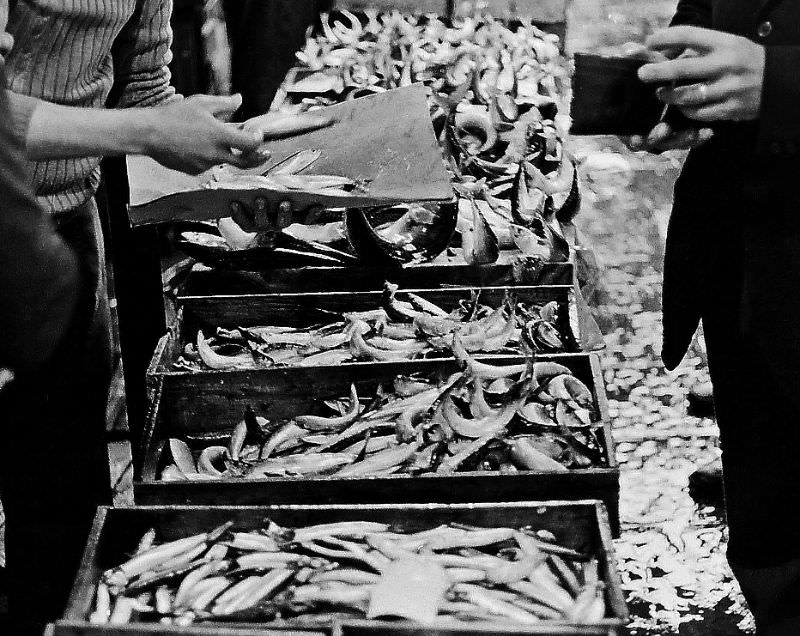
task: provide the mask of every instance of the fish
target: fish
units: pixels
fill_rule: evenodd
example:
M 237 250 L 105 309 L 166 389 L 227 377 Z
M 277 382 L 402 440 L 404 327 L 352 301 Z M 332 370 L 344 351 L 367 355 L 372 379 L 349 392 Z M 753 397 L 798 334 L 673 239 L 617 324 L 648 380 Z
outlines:
M 531 256 L 540 258 L 545 261 L 551 260 L 553 250 L 549 242 L 527 227 L 515 224 L 510 224 L 512 238 L 514 243 L 521 253 L 527 256 Z
M 476 205 L 471 200 L 472 214 L 472 225 L 462 233 L 462 250 L 465 261 L 469 264 L 486 264 L 496 262 L 499 257 L 499 243 L 496 235 Z

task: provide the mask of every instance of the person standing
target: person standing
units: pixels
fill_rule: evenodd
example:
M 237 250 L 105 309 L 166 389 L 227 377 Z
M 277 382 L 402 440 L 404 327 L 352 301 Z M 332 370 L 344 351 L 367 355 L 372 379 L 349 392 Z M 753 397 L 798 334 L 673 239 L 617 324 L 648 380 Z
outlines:
M 800 3 L 784 0 L 713 2 L 709 0 L 680 0 L 671 27 L 651 36 L 646 44 L 650 51 L 668 58 L 646 64 L 639 71 L 640 80 L 657 86 L 658 97 L 694 122 L 679 131 L 662 122 L 645 137 L 630 140 L 633 147 L 657 151 L 674 148 L 692 148 L 676 185 L 666 244 L 663 295 L 663 361 L 669 370 L 680 362 L 702 318 L 721 444 L 729 539 L 728 560 L 755 617 L 759 636 L 800 635 L 800 534 L 792 519 L 800 498 L 795 465 L 800 436 L 800 192 L 796 185 L 800 158 Z
M 247 131 L 220 122 L 215 116 L 236 111 L 241 98 L 198 96 L 181 99 L 170 86 L 171 0 L 17 0 L 9 4 L 0 0 L 0 19 L 8 15 L 5 65 L 10 125 L 31 164 L 37 202 L 47 211 L 62 240 L 76 252 L 81 282 L 73 318 L 55 354 L 30 377 L 15 381 L 4 393 L 2 418 L 4 438 L 0 448 L 9 586 L 9 607 L 15 636 L 40 635 L 44 625 L 61 613 L 98 505 L 110 502 L 109 468 L 105 440 L 105 410 L 111 374 L 110 333 L 102 233 L 94 196 L 99 180 L 100 156 L 145 153 L 168 167 L 195 173 L 224 162 L 244 167 L 256 165 L 268 158 L 261 147 L 268 129 L 253 121 Z M 325 124 L 296 119 L 296 133 Z M 58 315 L 66 325 L 70 317 Z

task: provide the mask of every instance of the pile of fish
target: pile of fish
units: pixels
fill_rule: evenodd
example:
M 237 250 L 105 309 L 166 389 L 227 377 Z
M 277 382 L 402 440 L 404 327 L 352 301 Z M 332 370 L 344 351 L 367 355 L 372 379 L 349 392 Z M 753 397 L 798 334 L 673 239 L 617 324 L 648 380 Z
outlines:
M 564 472 L 569 469 L 608 465 L 607 452 L 598 435 L 599 428 L 591 390 L 560 363 L 545 361 L 500 366 L 480 362 L 459 349 L 466 369 L 443 379 L 415 376 L 397 376 L 390 387 L 380 386 L 376 394 L 363 399 L 352 384 L 349 395 L 320 403 L 319 414 L 300 415 L 273 423 L 249 410 L 232 432 L 202 434 L 169 440 L 170 462 L 159 475 L 165 481 L 207 480 L 211 479 L 332 476 L 341 477 L 387 476 L 393 474 L 448 474 L 459 471 L 498 471 L 509 474 L 519 471 Z M 190 445 L 203 449 L 193 453 Z
M 373 521 L 350 521 L 287 529 L 267 519 L 261 528 L 247 531 L 234 528 L 232 521 L 208 532 L 157 544 L 155 530 L 147 531 L 132 558 L 105 572 L 98 585 L 90 621 L 95 624 L 120 624 L 150 622 L 182 626 L 207 622 L 269 622 L 283 619 L 289 623 L 324 625 L 347 618 L 406 619 L 427 625 L 479 621 L 497 621 L 525 624 L 553 621 L 596 623 L 606 616 L 605 588 L 597 558 L 560 545 L 553 533 L 528 526 L 485 528 L 450 523 L 414 533 Z
M 346 196 L 354 192 L 361 193 L 368 193 L 368 182 L 335 175 L 301 174 L 318 160 L 322 154 L 320 150 L 307 149 L 298 152 L 271 166 L 262 175 L 256 175 L 235 168 L 227 164 L 219 166 L 212 170 L 211 179 L 203 186 L 208 189 L 228 188 L 255 189 L 263 188 L 273 190 L 299 190 L 311 192 L 321 192 L 332 195 Z
M 503 248 L 551 261 L 566 261 L 579 238 L 573 220 L 580 207 L 577 167 L 563 147 L 564 132 L 556 122 L 559 102 L 567 81 L 567 63 L 558 48 L 558 38 L 521 19 L 509 26 L 479 10 L 459 17 L 451 27 L 433 16 L 412 17 L 396 12 L 381 14 L 370 10 L 358 16 L 343 9 L 333 16 L 322 14 L 322 33 L 311 36 L 297 56 L 303 71 L 286 82 L 284 110 L 303 111 L 421 81 L 429 87 L 431 116 L 459 198 L 457 230 L 465 262 L 479 264 L 496 262 Z M 393 249 L 391 233 L 352 232 L 352 225 L 363 226 L 366 212 L 351 210 L 345 227 L 354 250 L 363 260 L 405 262 L 420 258 L 412 248 L 403 252 Z M 431 222 L 447 228 L 448 214 L 438 214 Z
M 479 302 L 480 290 L 474 292 L 471 300 L 461 302 L 451 313 L 411 292 L 404 293 L 407 300 L 397 299 L 397 285 L 386 282 L 381 299 L 381 306 L 373 310 L 332 314 L 335 321 L 321 326 L 301 327 L 275 326 L 240 327 L 235 329 L 218 328 L 215 336 L 206 338 L 202 330 L 198 331 L 196 343 L 188 343 L 174 368 L 195 371 L 205 369 L 248 369 L 272 367 L 276 365 L 323 366 L 362 361 L 386 362 L 435 357 L 448 357 L 454 354 L 454 338 L 469 353 L 518 355 L 528 350 L 544 353 L 575 351 L 577 347 L 570 325 L 567 302 L 551 301 L 543 305 L 516 302 L 509 293 L 500 307 L 492 308 Z

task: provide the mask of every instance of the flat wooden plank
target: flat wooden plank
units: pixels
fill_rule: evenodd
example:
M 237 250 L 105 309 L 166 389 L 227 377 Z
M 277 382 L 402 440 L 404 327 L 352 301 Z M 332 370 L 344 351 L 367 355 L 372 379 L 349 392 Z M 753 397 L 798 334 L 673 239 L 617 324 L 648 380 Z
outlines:
M 334 322 L 337 318 L 329 312 L 340 313 L 380 309 L 382 292 L 376 291 L 344 291 L 340 292 L 326 292 L 207 296 L 186 298 L 182 303 L 184 311 L 184 328 L 189 337 L 195 339 L 197 329 L 204 328 L 273 325 L 308 326 L 313 324 Z M 578 341 L 576 310 L 572 302 L 573 290 L 571 285 L 555 286 L 484 287 L 480 289 L 480 302 L 493 308 L 500 307 L 508 291 L 512 291 L 519 302 L 544 304 L 554 300 L 568 310 L 566 327 L 571 327 L 574 338 Z M 404 288 L 397 293 L 398 298 L 402 298 L 403 291 L 414 293 L 438 305 L 448 312 L 458 307 L 459 300 L 470 300 L 474 287 L 460 286 L 440 289 L 418 288 Z
M 127 625 L 91 625 L 84 621 L 57 621 L 52 627 L 52 636 L 334 636 L 331 630 L 302 630 L 294 628 L 284 630 L 277 627 L 265 628 L 259 625 L 227 627 L 223 626 L 207 627 L 195 625 L 188 627 L 165 626 L 158 624 L 149 624 L 139 623 Z
M 199 269 L 192 271 L 178 292 L 180 298 L 196 296 L 256 294 L 262 293 L 346 291 L 361 291 L 380 290 L 387 279 L 405 288 L 452 286 L 467 286 L 482 287 L 528 285 L 571 285 L 574 278 L 574 266 L 570 263 L 543 263 L 540 269 L 523 275 L 515 273 L 512 264 L 477 265 L 432 263 L 391 269 L 375 267 L 313 267 L 257 271 L 234 271 Z
M 532 18 L 535 22 L 548 23 L 562 23 L 566 21 L 567 0 L 484 0 L 488 13 L 498 18 L 507 19 L 520 16 Z M 376 9 L 383 12 L 397 10 L 407 14 L 418 15 L 429 13 L 435 14 L 441 17 L 448 17 L 454 6 L 457 8 L 458 2 L 451 0 L 336 0 L 335 7 L 341 9 L 345 8 L 354 11 L 362 11 L 366 9 Z
M 302 149 L 320 149 L 323 156 L 304 172 L 311 174 L 329 174 L 369 180 L 368 192 L 363 195 L 340 196 L 308 191 L 259 189 L 204 189 L 202 185 L 211 178 L 210 171 L 194 176 L 167 169 L 149 158 L 139 156 L 127 157 L 130 186 L 130 220 L 134 226 L 180 220 L 204 220 L 229 216 L 229 202 L 236 199 L 254 206 L 256 197 L 264 197 L 274 205 L 288 199 L 295 210 L 304 211 L 315 204 L 334 208 L 365 207 L 420 200 L 450 200 L 452 190 L 430 119 L 425 86 L 416 84 L 332 106 L 324 111 L 337 122 L 329 127 L 268 144 L 273 156 L 267 165 L 240 172 L 247 174 L 262 174 L 267 166 L 273 165 Z

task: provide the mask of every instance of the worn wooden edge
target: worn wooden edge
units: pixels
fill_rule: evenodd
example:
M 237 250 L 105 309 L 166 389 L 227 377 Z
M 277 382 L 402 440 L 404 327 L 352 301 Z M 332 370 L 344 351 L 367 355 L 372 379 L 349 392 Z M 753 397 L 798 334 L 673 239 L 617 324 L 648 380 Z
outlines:
M 577 481 L 583 478 L 599 489 L 603 485 L 618 483 L 619 469 L 607 467 L 575 469 L 562 473 L 539 471 L 521 471 L 509 475 L 494 471 L 465 471 L 445 475 L 433 473 L 418 475 L 399 474 L 384 476 L 321 476 L 304 478 L 280 477 L 265 479 L 219 479 L 204 481 L 164 481 L 156 479 L 157 469 L 151 470 L 152 465 L 158 461 L 164 445 L 162 440 L 153 447 L 157 450 L 151 453 L 152 461 L 148 463 L 148 473 L 135 485 L 153 487 L 165 490 L 174 489 L 183 491 L 188 488 L 197 492 L 207 489 L 212 492 L 216 486 L 230 488 L 255 489 L 260 486 L 268 494 L 270 487 L 281 484 L 292 484 L 313 489 L 315 484 L 329 483 L 340 484 L 345 489 L 348 483 L 384 484 L 388 486 L 395 484 L 402 489 L 402 482 L 413 480 L 434 482 L 439 481 L 458 481 L 478 478 L 486 482 L 515 480 L 522 481 L 537 477 L 546 478 L 553 484 L 561 482 Z M 165 504 L 170 499 L 164 495 Z M 448 503 L 446 500 L 438 503 Z
M 397 293 L 401 295 L 405 293 L 424 294 L 431 294 L 446 298 L 462 294 L 468 294 L 479 288 L 482 295 L 504 294 L 507 290 L 519 295 L 530 294 L 531 296 L 553 294 L 563 294 L 565 298 L 572 298 L 573 292 L 573 284 L 566 284 L 526 285 L 513 284 L 477 287 L 473 285 L 449 285 L 445 287 L 432 287 L 428 286 L 399 288 Z M 302 291 L 248 294 L 244 295 L 236 294 L 225 294 L 206 296 L 187 296 L 181 297 L 182 307 L 191 309 L 195 304 L 237 301 L 264 301 L 277 298 L 297 299 L 310 298 L 332 298 L 375 299 L 380 302 L 382 290 L 357 290 L 355 291 L 330 291 L 308 292 Z
M 153 355 L 146 371 L 146 378 L 156 377 L 162 361 L 165 358 L 167 350 L 174 339 L 174 334 L 168 332 L 161 337 L 158 342 Z
M 581 322 L 579 314 L 579 308 L 577 303 L 574 285 L 569 285 L 569 290 L 567 293 L 567 305 L 568 317 L 567 322 L 572 333 L 571 334 L 575 342 L 580 349 L 583 349 L 584 335 L 581 326 Z
M 544 262 L 539 271 L 522 279 L 516 276 L 511 263 L 497 263 L 485 265 L 472 265 L 456 263 L 437 263 L 433 262 L 390 268 L 358 266 L 285 268 L 259 271 L 207 269 L 195 269 L 190 272 L 186 280 L 177 291 L 178 298 L 198 296 L 262 293 L 276 293 L 293 290 L 312 292 L 361 290 L 359 291 L 381 291 L 384 280 L 390 280 L 404 287 L 410 287 L 416 279 L 426 281 L 426 287 L 440 287 L 456 285 L 495 286 L 542 285 L 569 285 L 574 281 L 574 264 L 569 262 Z
M 598 354 L 594 352 L 588 352 L 593 378 L 593 385 L 597 389 L 595 397 L 600 418 L 603 421 L 610 422 L 608 401 L 600 359 Z
M 85 621 L 75 620 L 59 620 L 51 626 L 53 636 L 133 636 L 137 635 L 156 636 L 334 636 L 337 632 L 332 628 L 325 629 L 315 628 L 302 629 L 297 627 L 282 627 L 278 625 L 266 627 L 262 625 L 252 624 L 241 624 L 234 627 L 193 625 L 184 627 L 142 623 L 135 623 L 123 625 L 93 625 Z
M 598 530 L 605 560 L 606 596 L 609 603 L 614 609 L 615 615 L 626 622 L 629 618 L 628 608 L 622 590 L 621 583 L 614 544 L 612 538 L 613 533 L 610 526 L 607 508 L 602 501 L 596 502 L 598 519 Z
M 85 549 L 82 555 L 81 563 L 68 599 L 66 612 L 64 618 L 68 620 L 80 620 L 89 614 L 94 600 L 94 586 L 96 582 L 95 563 L 95 558 L 100 542 L 102 533 L 110 507 L 102 506 L 97 508 Z
M 419 624 L 385 621 L 353 620 L 342 620 L 341 625 L 342 636 L 364 636 L 368 635 L 397 636 L 475 636 L 484 634 L 488 636 L 609 636 L 624 625 L 624 621 L 620 619 L 603 619 L 591 624 L 570 623 L 566 621 L 549 621 L 521 626 L 519 623 L 508 623 L 501 620 L 481 628 L 474 624 L 458 624 L 454 622 L 444 623 Z
M 567 0 L 485 0 L 487 12 L 498 18 L 505 18 L 521 16 L 531 17 L 534 21 L 546 24 L 566 22 L 566 14 Z M 333 7 L 339 9 L 345 8 L 354 11 L 362 11 L 367 8 L 373 8 L 384 11 L 397 10 L 418 15 L 428 13 L 434 13 L 447 20 L 452 19 L 455 3 L 451 0 L 336 0 Z

